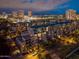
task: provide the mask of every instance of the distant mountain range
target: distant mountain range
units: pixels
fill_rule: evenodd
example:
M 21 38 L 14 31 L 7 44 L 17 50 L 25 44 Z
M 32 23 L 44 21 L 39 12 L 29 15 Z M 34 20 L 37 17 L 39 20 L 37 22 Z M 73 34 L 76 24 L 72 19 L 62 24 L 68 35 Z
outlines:
M 2 0 L 1 2 L 0 0 L 0 13 L 4 12 L 9 13 L 11 13 L 13 11 L 18 11 L 21 7 L 25 9 L 23 9 L 25 12 L 26 15 L 28 11 L 28 8 L 32 8 L 33 14 L 36 15 L 43 15 L 56 14 L 65 14 L 66 10 L 71 9 L 76 10 L 79 15 L 79 0 L 75 1 L 77 0 L 26 0 L 28 1 L 24 0 L 9 0 L 11 1 L 8 0 L 4 1 L 6 0 Z M 8 4 L 9 1 L 10 4 Z M 17 4 L 14 3 L 17 2 Z M 52 1 L 52 2 L 51 3 L 51 1 Z M 41 2 L 41 3 L 40 4 L 40 2 Z M 38 6 L 38 4 L 39 4 L 39 5 Z M 10 5 L 11 5 L 11 6 L 10 7 Z
M 61 11 L 63 10 L 50 10 L 48 11 L 33 11 L 33 14 L 36 15 L 45 15 L 58 14 L 64 14 L 65 12 L 65 10 Z M 9 13 L 11 13 L 13 11 L 24 10 L 25 14 L 27 14 L 28 10 L 26 9 L 19 9 L 7 8 L 0 8 L 0 13 L 4 12 Z
M 60 14 L 65 14 L 66 10 L 69 10 L 66 8 L 62 9 L 58 9 L 46 11 L 33 11 L 33 15 L 46 15 L 57 14 L 55 15 Z M 9 13 L 11 13 L 13 11 L 24 10 L 24 13 L 27 14 L 28 10 L 29 9 L 19 9 L 15 8 L 17 9 L 11 8 L 0 8 L 0 13 L 4 12 Z

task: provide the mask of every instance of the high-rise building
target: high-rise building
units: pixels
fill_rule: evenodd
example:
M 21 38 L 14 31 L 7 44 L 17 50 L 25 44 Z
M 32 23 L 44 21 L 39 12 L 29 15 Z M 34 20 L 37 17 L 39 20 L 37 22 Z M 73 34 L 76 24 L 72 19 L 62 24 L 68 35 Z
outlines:
M 5 19 L 9 16 L 5 13 L 7 12 L 2 12 L 2 18 L 6 18 Z
M 32 10 L 29 10 L 28 12 L 28 16 L 31 17 L 32 15 Z
M 76 17 L 77 20 L 79 20 L 79 14 L 77 14 Z
M 12 17 L 15 18 L 17 17 L 17 12 L 15 11 L 12 12 Z
M 19 10 L 17 14 L 18 14 L 18 18 L 24 18 L 24 11 L 23 10 Z
M 71 9 L 70 9 L 66 11 L 66 19 L 73 20 L 77 19 L 76 18 L 76 11 Z
M 58 19 L 64 19 L 64 15 L 58 15 Z

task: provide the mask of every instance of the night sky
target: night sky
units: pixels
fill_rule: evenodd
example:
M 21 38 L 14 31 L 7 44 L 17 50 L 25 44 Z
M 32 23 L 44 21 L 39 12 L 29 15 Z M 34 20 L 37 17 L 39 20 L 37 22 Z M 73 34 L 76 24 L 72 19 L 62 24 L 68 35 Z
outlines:
M 0 0 L 0 12 L 4 12 L 4 11 L 8 13 L 11 13 L 9 12 L 14 11 L 19 9 L 23 9 L 25 12 L 26 14 L 28 10 L 28 9 L 32 9 L 33 13 L 36 14 L 41 14 L 39 15 L 44 14 L 64 14 L 66 10 L 71 9 L 73 9 L 77 11 L 78 14 L 79 12 L 79 0 Z

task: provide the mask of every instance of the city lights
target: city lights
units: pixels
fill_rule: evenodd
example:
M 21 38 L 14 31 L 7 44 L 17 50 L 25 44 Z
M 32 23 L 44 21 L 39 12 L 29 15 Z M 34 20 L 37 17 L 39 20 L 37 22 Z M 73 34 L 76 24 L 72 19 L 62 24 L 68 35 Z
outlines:
M 78 37 L 79 33 L 79 26 L 78 26 L 79 24 L 78 15 L 77 15 L 75 10 L 68 9 L 70 10 L 67 10 L 65 15 L 61 14 L 62 15 L 43 15 L 37 16 L 39 15 L 33 15 L 32 10 L 28 11 L 28 15 L 25 15 L 23 10 L 14 11 L 10 14 L 3 15 L 5 14 L 0 15 L 0 22 L 1 26 L 0 24 L 1 29 L 0 34 L 5 40 L 6 38 L 6 45 L 9 47 L 10 51 L 10 56 L 16 58 L 22 57 L 20 58 L 25 59 L 47 59 L 45 58 L 52 59 L 57 59 L 66 58 L 66 54 L 67 56 L 70 51 L 71 53 L 71 50 L 73 50 L 78 47 L 79 39 L 78 41 L 79 35 Z

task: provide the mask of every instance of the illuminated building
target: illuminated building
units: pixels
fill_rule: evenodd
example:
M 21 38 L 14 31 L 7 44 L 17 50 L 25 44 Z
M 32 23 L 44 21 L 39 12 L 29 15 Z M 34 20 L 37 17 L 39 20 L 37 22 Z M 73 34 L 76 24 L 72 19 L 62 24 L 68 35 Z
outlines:
M 2 18 L 6 19 L 8 16 L 4 11 L 0 16 L 0 18 Z
M 18 13 L 18 18 L 24 18 L 24 11 L 23 10 L 19 10 Z
M 62 15 L 58 15 L 58 19 L 64 19 L 64 16 Z
M 76 44 L 77 42 L 73 39 L 75 38 L 65 37 L 61 37 L 59 35 L 59 38 L 61 38 L 61 41 L 59 41 L 65 45 Z
M 17 12 L 13 11 L 12 13 L 12 17 L 15 18 L 17 17 Z
M 70 9 L 66 11 L 66 19 L 73 20 L 77 19 L 76 18 L 76 11 L 71 9 Z
M 77 16 L 76 14 L 76 19 L 79 20 L 79 13 Z
M 28 16 L 31 17 L 32 15 L 32 10 L 29 10 L 28 12 Z

